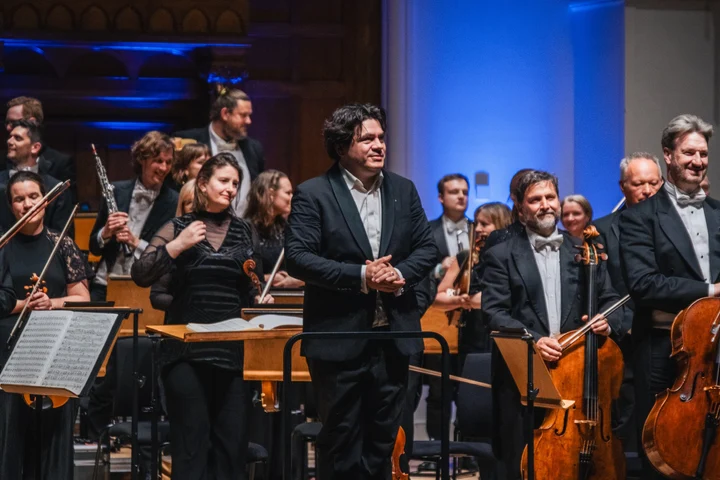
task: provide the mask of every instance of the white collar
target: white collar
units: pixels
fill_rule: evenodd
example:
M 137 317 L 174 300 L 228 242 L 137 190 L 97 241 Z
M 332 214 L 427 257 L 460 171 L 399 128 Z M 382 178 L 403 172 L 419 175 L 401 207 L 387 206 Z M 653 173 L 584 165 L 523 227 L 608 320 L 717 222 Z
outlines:
M 363 182 L 342 166 L 338 164 L 341 170 L 344 179 L 347 186 L 350 190 L 355 189 L 363 193 L 371 193 L 380 188 L 383 182 L 384 176 L 382 170 L 369 190 L 365 188 Z

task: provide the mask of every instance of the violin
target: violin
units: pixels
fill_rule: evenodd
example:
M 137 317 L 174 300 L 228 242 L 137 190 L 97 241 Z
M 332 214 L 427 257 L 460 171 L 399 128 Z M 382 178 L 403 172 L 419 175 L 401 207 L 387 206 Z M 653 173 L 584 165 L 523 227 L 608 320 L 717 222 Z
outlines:
M 720 424 L 720 380 L 718 376 L 719 362 L 720 298 L 703 298 L 696 301 L 676 316 L 670 331 L 672 348 L 671 357 L 677 361 L 678 374 L 672 387 L 657 395 L 655 403 L 644 425 L 642 436 L 642 443 L 648 459 L 657 470 L 672 479 L 717 479 L 720 471 L 720 445 L 717 439 L 717 431 Z
M 244 272 L 251 280 L 259 295 L 263 290 L 263 289 L 259 279 L 257 275 L 253 270 L 257 267 L 256 263 L 253 259 L 249 259 L 244 262 L 242 267 Z
M 402 472 L 400 464 L 400 458 L 405 452 L 404 448 L 406 443 L 406 435 L 404 429 L 400 425 L 396 438 L 391 457 L 392 462 L 391 479 L 394 480 L 409 480 L 409 474 Z
M 598 336 L 587 325 L 580 330 L 584 333 L 585 342 L 576 342 L 582 336 L 575 330 L 561 335 L 558 340 L 563 347 L 563 355 L 550 369 L 552 379 L 564 399 L 575 401 L 574 405 L 566 410 L 555 409 L 548 411 L 541 426 L 534 432 L 535 464 L 535 478 L 563 480 L 615 480 L 625 478 L 626 474 L 624 452 L 620 441 L 611 431 L 611 403 L 619 396 L 623 373 L 623 359 L 620 349 L 610 338 Z M 605 260 L 608 256 L 597 251 L 603 247 L 593 241 L 599 234 L 592 224 L 585 229 L 582 254 L 577 257 L 584 265 L 586 281 L 586 312 L 591 321 L 597 321 L 596 271 L 601 260 Z M 527 447 L 522 458 L 523 478 L 527 478 Z M 614 306 L 624 303 L 624 299 Z
M 472 246 L 470 252 L 460 266 L 460 270 L 453 283 L 452 294 L 456 296 L 464 295 L 469 295 L 473 268 L 476 263 L 479 256 L 480 243 L 476 242 L 475 233 L 475 226 L 474 222 L 469 222 L 468 226 L 469 230 L 469 244 Z M 446 312 L 448 319 L 448 325 L 460 326 L 460 320 L 463 312 L 462 308 Z

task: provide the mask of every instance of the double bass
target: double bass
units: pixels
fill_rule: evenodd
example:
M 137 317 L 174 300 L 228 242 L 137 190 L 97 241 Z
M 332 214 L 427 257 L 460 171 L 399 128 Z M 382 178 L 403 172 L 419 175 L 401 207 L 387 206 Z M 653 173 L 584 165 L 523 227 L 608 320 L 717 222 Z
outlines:
M 677 315 L 671 327 L 671 357 L 678 363 L 678 374 L 672 387 L 657 395 L 655 403 L 645 423 L 642 435 L 642 442 L 648 459 L 657 470 L 672 479 L 720 479 L 720 443 L 716 437 L 720 423 L 720 341 L 720 298 L 704 298 L 698 300 Z
M 579 259 L 584 263 L 586 283 L 585 287 L 586 309 L 589 321 L 583 328 L 563 334 L 557 339 L 563 350 L 562 357 L 550 369 L 552 380 L 563 398 L 575 402 L 571 408 L 548 410 L 541 427 L 534 432 L 535 478 L 561 480 L 611 480 L 624 479 L 626 475 L 624 452 L 620 441 L 611 431 L 611 402 L 619 396 L 623 373 L 623 359 L 620 349 L 610 338 L 596 335 L 588 326 L 596 319 L 597 309 L 596 273 L 600 261 L 607 259 L 607 254 L 597 252 L 602 246 L 594 243 L 593 239 L 600 235 L 593 225 L 584 230 L 585 239 Z M 522 456 L 522 477 L 527 479 L 527 447 Z M 615 305 L 628 301 L 626 297 Z M 584 342 L 577 341 L 584 336 Z

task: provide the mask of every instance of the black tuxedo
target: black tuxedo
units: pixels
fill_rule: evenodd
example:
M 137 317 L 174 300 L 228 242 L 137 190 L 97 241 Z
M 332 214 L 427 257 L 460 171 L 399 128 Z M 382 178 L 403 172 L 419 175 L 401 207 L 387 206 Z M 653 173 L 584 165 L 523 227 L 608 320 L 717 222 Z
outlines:
M 696 257 L 692 241 L 666 189 L 662 187 L 656 195 L 626 210 L 620 215 L 619 224 L 622 266 L 625 282 L 635 304 L 635 313 L 632 332 L 634 347 L 634 365 L 637 431 L 640 436 L 645 421 L 655 401 L 655 395 L 672 386 L 676 376 L 676 364 L 674 359 L 669 359 L 672 349 L 669 330 L 653 328 L 652 311 L 657 309 L 674 315 L 698 299 L 708 296 L 709 291 Z M 709 246 L 710 282 L 716 283 L 720 274 L 720 202 L 708 196 L 703 205 L 703 211 L 707 225 Z M 644 458 L 645 479 L 656 473 Z
M 260 142 L 252 137 L 247 137 L 237 142 L 243 154 L 250 174 L 251 180 L 254 180 L 265 168 L 264 150 Z M 199 143 L 204 144 L 211 148 L 211 143 L 210 139 L 209 126 L 206 126 L 198 128 L 176 132 L 171 135 L 174 137 L 193 139 Z
M 71 202 L 76 198 L 76 168 L 74 156 L 64 153 L 43 144 L 38 161 L 38 171 L 41 175 L 45 174 L 55 178 L 61 181 L 70 180 Z M 12 163 L 8 162 L 6 150 L 0 158 L 0 170 L 8 170 L 12 167 Z
M 443 215 L 429 222 L 431 228 L 432 234 L 439 252 L 438 263 L 450 255 L 446 237 L 445 236 L 445 226 L 443 220 Z M 466 217 L 466 221 L 468 224 L 468 229 L 470 221 Z
M 70 193 L 66 190 L 55 200 L 47 207 L 44 219 L 44 224 L 51 229 L 61 232 L 70 216 L 73 208 L 72 199 Z M 9 170 L 0 171 L 0 205 L 0 227 L 4 230 L 9 229 L 16 221 L 7 198 L 6 187 L 9 181 Z M 40 173 L 47 192 L 57 185 L 61 181 L 49 175 Z M 75 226 L 71 225 L 68 235 L 72 238 Z
M 321 341 L 303 340 L 302 352 L 307 357 L 323 428 L 318 439 L 319 478 L 385 478 L 402 410 L 408 372 L 408 355 L 422 351 L 423 345 L 421 339 L 405 339 L 392 342 L 369 342 L 365 340 Z M 371 330 L 377 305 L 377 292 L 361 293 L 361 266 L 373 258 L 373 252 L 356 205 L 337 162 L 326 174 L 297 186 L 286 231 L 285 246 L 288 274 L 306 281 L 304 307 L 304 332 L 347 332 Z M 379 256 L 392 255 L 391 264 L 400 271 L 406 282 L 401 295 L 379 293 L 390 326 L 385 328 L 394 331 L 420 331 L 420 318 L 424 312 L 423 291 L 415 289 L 427 276 L 435 263 L 437 252 L 417 191 L 411 181 L 385 170 L 381 187 L 382 221 Z
M 178 200 L 178 193 L 164 185 L 163 185 L 153 205 L 140 234 L 141 239 L 149 242 L 157 230 L 175 216 Z M 90 251 L 94 254 L 100 256 L 106 261 L 109 272 L 114 264 L 120 247 L 114 237 L 101 248 L 97 239 L 98 233 L 106 224 L 109 214 L 106 203 L 103 199 L 97 218 L 91 233 L 90 242 Z M 114 189 L 114 195 L 119 211 L 127 213 L 129 209 L 133 190 L 137 179 L 113 182 Z
M 486 264 L 481 286 L 483 291 L 482 310 L 488 317 L 492 331 L 507 328 L 526 328 L 537 340 L 550 335 L 549 325 L 542 281 L 527 234 L 523 231 L 487 251 L 484 260 Z M 520 459 L 524 444 L 520 395 L 505 363 L 498 353 L 494 351 L 493 364 L 493 383 L 495 430 L 494 445 L 507 471 L 507 479 L 519 478 Z M 582 241 L 563 231 L 564 240 L 559 250 L 561 283 L 561 333 L 579 328 L 582 324 L 581 318 L 585 311 L 584 293 L 585 277 L 583 266 L 574 259 L 578 249 L 573 247 Z M 597 271 L 598 310 L 602 311 L 620 298 L 613 290 L 603 265 Z M 622 309 L 607 319 L 614 332 L 620 329 Z

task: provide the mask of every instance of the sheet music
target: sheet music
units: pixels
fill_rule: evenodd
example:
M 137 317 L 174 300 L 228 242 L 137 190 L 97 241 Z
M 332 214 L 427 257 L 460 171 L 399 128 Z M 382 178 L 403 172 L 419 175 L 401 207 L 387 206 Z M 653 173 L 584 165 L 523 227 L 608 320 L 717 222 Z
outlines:
M 59 311 L 35 311 L 31 314 L 5 367 L 0 375 L 0 384 L 36 386 L 69 390 L 76 395 L 80 395 L 94 369 L 111 332 L 118 314 L 110 313 Z
M 206 324 L 190 323 L 186 326 L 190 331 L 206 333 L 211 332 L 234 332 L 252 329 L 259 329 L 270 330 L 283 327 L 303 327 L 302 318 L 284 315 L 270 314 L 258 316 L 249 321 L 239 318 L 235 318 L 213 323 Z
M 40 385 L 58 345 L 57 340 L 62 337 L 74 312 L 66 311 L 32 311 L 26 324 L 0 377 L 0 384 Z
M 71 321 L 49 367 L 44 380 L 45 387 L 64 388 L 78 395 L 81 393 L 91 374 L 107 340 L 117 315 L 113 314 L 85 312 L 75 312 Z
M 303 319 L 300 317 L 296 317 L 287 315 L 269 314 L 257 316 L 248 322 L 258 328 L 262 328 L 266 330 L 271 330 L 276 328 L 289 327 L 303 327 Z

